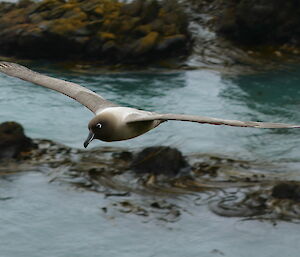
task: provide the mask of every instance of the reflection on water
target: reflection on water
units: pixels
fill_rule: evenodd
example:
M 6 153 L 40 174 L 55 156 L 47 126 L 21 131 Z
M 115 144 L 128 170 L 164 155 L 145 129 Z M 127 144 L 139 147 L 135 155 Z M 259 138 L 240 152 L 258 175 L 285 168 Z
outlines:
M 152 73 L 132 73 L 127 74 L 125 73 L 118 74 L 81 76 L 82 84 L 88 85 L 88 87 L 100 94 L 119 104 L 137 108 L 141 108 L 141 107 L 155 110 L 156 104 L 155 106 L 156 99 L 160 99 L 167 96 L 173 89 L 178 89 L 185 86 L 185 77 L 183 73 L 177 72 L 172 73 L 159 73 L 155 75 Z M 149 88 L 149 82 L 151 85 Z
M 252 75 L 238 76 L 231 79 L 232 84 L 239 86 L 239 90 L 232 88 L 224 95 L 234 101 L 244 102 L 251 110 L 261 113 L 265 115 L 274 116 L 274 119 L 278 120 L 278 119 L 282 120 L 282 116 L 287 121 L 294 119 L 299 121 L 300 113 L 297 111 L 300 106 L 300 87 L 299 89 L 300 78 L 296 72 L 288 71 L 273 71 L 268 73 Z
M 278 71 L 272 71 L 268 73 L 256 74 L 232 77 L 225 82 L 229 86 L 220 94 L 230 102 L 232 107 L 231 110 L 244 118 L 249 120 L 264 121 L 283 122 L 296 124 L 300 124 L 300 115 L 299 111 L 300 103 L 300 90 L 299 86 L 300 82 L 300 77 L 296 66 L 294 69 L 290 69 Z M 281 159 L 299 160 L 299 129 L 277 129 L 275 130 L 265 130 L 255 131 L 247 136 L 247 141 L 245 145 L 251 152 L 255 151 L 269 158 L 275 157 Z

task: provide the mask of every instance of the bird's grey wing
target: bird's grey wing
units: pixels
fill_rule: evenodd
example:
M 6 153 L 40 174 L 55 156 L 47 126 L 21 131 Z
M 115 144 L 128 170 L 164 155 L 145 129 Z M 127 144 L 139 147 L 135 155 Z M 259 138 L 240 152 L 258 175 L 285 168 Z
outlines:
M 19 78 L 23 80 L 31 82 L 38 85 L 46 87 L 53 90 L 57 91 L 70 97 L 82 104 L 95 113 L 104 108 L 117 105 L 110 102 L 103 98 L 99 95 L 92 91 L 75 83 L 69 82 L 59 79 L 47 76 L 31 70 L 21 65 L 15 63 L 5 62 L 0 62 L 0 72 L 7 74 L 7 75 Z
M 144 114 L 129 116 L 126 120 L 127 123 L 131 123 L 143 121 L 162 120 L 160 121 L 175 120 L 184 121 L 208 124 L 217 125 L 223 125 L 241 127 L 267 128 L 300 128 L 300 125 L 298 125 L 279 123 L 260 122 L 248 121 L 230 120 L 200 116 L 189 115 L 177 114 L 169 114 L 149 113 Z

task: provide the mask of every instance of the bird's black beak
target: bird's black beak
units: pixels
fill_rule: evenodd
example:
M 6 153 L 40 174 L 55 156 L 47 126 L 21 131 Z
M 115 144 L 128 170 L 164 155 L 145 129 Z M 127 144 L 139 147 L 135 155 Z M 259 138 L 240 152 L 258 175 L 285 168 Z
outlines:
M 84 147 L 87 148 L 87 147 L 92 140 L 93 140 L 95 135 L 94 134 L 91 130 L 90 130 L 89 134 L 87 138 L 84 143 Z

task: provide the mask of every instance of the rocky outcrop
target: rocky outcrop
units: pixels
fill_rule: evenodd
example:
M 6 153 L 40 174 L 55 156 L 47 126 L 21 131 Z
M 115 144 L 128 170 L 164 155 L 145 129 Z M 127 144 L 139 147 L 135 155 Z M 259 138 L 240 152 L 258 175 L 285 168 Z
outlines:
M 19 124 L 15 122 L 5 122 L 0 124 L 0 159 L 9 158 L 16 158 L 20 157 L 24 153 L 36 148 L 36 147 L 32 140 L 25 135 L 24 132 L 23 127 Z
M 166 57 L 174 57 L 178 58 L 187 52 L 188 39 L 186 18 L 181 8 L 173 2 L 167 1 L 161 3 L 155 0 L 136 0 L 129 4 L 106 0 L 89 0 L 85 1 L 75 0 L 46 0 L 36 3 L 28 0 L 24 0 L 16 4 L 0 3 L 0 53 L 7 56 L 13 56 L 31 58 L 94 60 L 104 63 L 112 64 L 117 63 L 141 63 L 151 61 L 158 61 Z
M 273 69 L 285 63 L 294 62 L 299 62 L 300 49 L 299 24 L 299 5 L 298 1 L 246 0 L 181 0 L 189 14 L 189 24 L 190 34 L 192 38 L 191 55 L 186 62 L 190 67 L 197 68 L 205 67 L 220 70 L 223 72 L 243 73 L 254 72 Z
M 264 44 L 273 45 L 290 44 L 299 46 L 300 42 L 300 21 L 299 17 L 300 13 L 300 2 L 295 0 L 290 1 L 280 0 L 276 1 L 270 0 L 237 0 L 231 0 L 218 20 L 218 29 L 219 33 L 232 40 L 239 43 L 249 45 L 259 45 Z

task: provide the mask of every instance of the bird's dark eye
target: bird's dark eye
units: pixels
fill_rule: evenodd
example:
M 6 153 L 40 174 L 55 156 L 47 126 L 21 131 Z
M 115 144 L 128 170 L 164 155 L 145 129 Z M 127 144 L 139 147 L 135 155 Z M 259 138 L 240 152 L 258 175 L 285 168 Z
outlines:
M 97 126 L 96 127 L 100 129 L 102 126 L 102 125 L 103 124 L 99 123 L 95 125 Z

